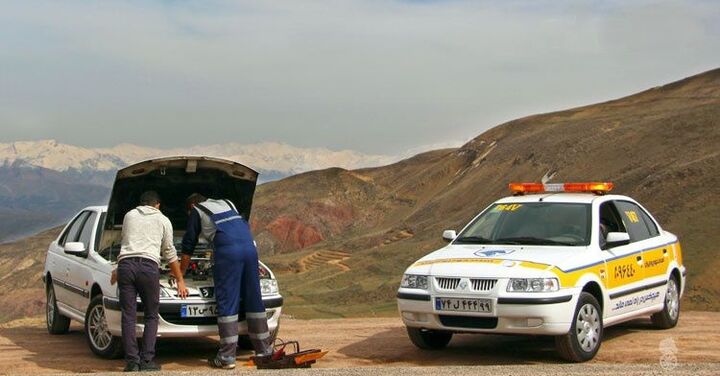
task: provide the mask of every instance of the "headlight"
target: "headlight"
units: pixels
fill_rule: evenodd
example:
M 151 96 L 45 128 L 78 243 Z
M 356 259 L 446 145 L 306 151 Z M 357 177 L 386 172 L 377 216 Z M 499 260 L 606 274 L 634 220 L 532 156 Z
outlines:
M 413 288 L 427 290 L 428 288 L 428 276 L 423 275 L 404 274 L 401 284 L 401 287 L 406 288 Z
M 169 292 L 162 287 L 160 287 L 160 298 L 171 298 L 172 296 Z
M 277 294 L 279 290 L 277 280 L 273 279 L 262 279 L 260 280 L 261 288 L 261 293 L 264 295 L 268 295 Z
M 511 278 L 507 287 L 507 292 L 553 292 L 559 290 L 559 284 L 557 278 Z

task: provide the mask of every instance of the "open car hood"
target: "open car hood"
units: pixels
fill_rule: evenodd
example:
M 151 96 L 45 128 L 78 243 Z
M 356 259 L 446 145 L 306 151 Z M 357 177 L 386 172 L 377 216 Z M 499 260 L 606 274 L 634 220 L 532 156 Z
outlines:
M 209 198 L 232 200 L 238 211 L 245 219 L 249 219 L 258 173 L 242 164 L 218 158 L 191 156 L 176 156 L 149 160 L 129 166 L 118 171 L 116 176 L 108 206 L 108 211 L 104 229 L 117 229 L 121 226 L 125 213 L 139 205 L 140 194 L 151 189 L 159 193 L 161 200 L 161 210 L 170 220 L 175 230 L 185 230 L 188 218 L 188 213 L 185 201 L 187 197 L 193 193 L 200 193 Z

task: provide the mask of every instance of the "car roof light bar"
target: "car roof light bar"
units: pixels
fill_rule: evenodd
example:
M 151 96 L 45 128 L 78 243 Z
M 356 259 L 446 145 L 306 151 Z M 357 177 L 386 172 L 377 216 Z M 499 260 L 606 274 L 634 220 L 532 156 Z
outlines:
M 600 195 L 605 194 L 613 189 L 614 185 L 612 182 L 574 182 L 572 183 L 510 183 L 509 186 L 510 190 L 516 195 L 521 195 L 529 193 L 553 192 L 584 193 L 594 193 Z

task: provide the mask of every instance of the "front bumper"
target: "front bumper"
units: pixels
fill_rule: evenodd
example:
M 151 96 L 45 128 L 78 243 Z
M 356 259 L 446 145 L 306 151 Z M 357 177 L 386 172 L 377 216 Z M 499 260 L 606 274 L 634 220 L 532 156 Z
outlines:
M 572 318 L 579 294 L 565 290 L 553 294 L 510 296 L 464 295 L 464 296 L 422 293 L 415 290 L 401 288 L 398 293 L 398 306 L 402 319 L 406 326 L 435 330 L 458 332 L 512 334 L 545 335 L 561 335 L 566 333 L 570 330 Z M 437 310 L 434 303 L 436 297 L 446 297 L 475 299 L 479 298 L 492 300 L 493 313 L 454 312 Z
M 214 300 L 195 299 L 181 300 L 161 300 L 159 310 L 158 337 L 196 337 L 214 335 L 218 333 L 216 317 L 194 318 L 180 318 L 180 312 L 181 306 L 187 304 L 213 304 Z M 104 297 L 103 302 L 109 331 L 115 336 L 120 336 L 122 332 L 121 325 L 121 313 L 119 301 L 114 298 Z M 268 326 L 270 331 L 274 331 L 278 328 L 283 304 L 283 296 L 279 295 L 262 296 L 265 305 L 268 319 Z M 136 337 L 142 337 L 144 328 L 143 321 L 144 317 L 142 304 L 138 301 L 136 332 Z M 241 311 L 240 315 L 239 335 L 247 335 L 247 324 Z

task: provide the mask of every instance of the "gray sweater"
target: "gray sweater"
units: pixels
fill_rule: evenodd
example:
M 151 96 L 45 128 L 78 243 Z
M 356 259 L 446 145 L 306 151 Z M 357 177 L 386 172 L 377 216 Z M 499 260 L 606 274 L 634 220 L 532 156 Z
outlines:
M 173 243 L 173 230 L 170 221 L 160 210 L 150 206 L 140 206 L 129 211 L 125 216 L 123 222 L 121 248 L 117 261 L 130 257 L 141 257 L 151 259 L 160 265 L 161 258 L 170 263 L 177 261 L 177 252 Z

